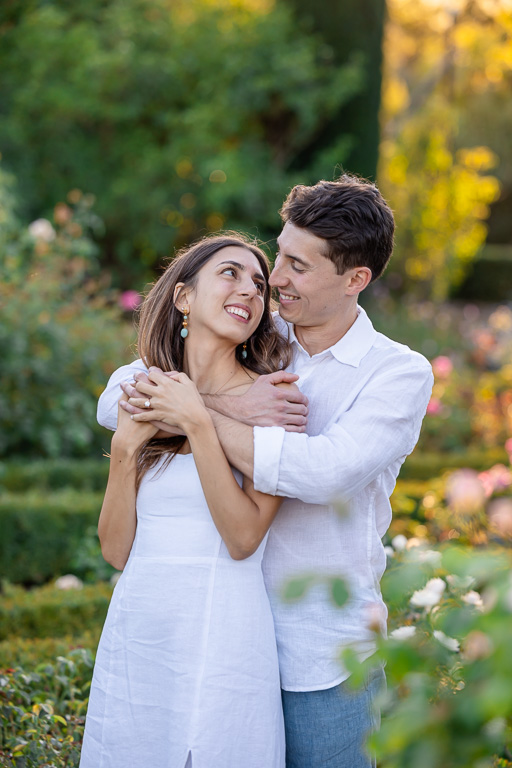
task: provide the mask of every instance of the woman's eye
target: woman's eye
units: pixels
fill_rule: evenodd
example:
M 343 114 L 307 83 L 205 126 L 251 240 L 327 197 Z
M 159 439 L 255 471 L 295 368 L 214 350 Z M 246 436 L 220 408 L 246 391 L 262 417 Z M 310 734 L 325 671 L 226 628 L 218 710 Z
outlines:
M 222 274 L 231 274 L 232 276 L 236 276 L 236 270 L 232 267 L 228 267 L 222 271 Z
M 295 262 L 292 262 L 291 266 L 293 271 L 297 272 L 298 273 L 302 273 L 306 270 L 301 269 L 296 266 Z
M 255 282 L 255 285 L 260 293 L 263 294 L 265 289 L 265 287 L 263 283 L 259 282 Z

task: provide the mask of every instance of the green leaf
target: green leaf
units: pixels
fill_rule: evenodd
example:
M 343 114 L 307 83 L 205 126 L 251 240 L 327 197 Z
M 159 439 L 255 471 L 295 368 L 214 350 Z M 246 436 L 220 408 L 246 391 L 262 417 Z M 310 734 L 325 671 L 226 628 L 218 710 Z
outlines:
M 307 575 L 288 581 L 283 590 L 282 596 L 285 601 L 293 601 L 298 600 L 304 597 L 311 586 L 312 586 L 316 579 L 313 575 Z
M 343 606 L 347 601 L 349 597 L 349 593 L 347 587 L 345 583 L 341 578 L 337 577 L 333 577 L 329 579 L 330 583 L 331 595 L 335 604 L 339 607 Z

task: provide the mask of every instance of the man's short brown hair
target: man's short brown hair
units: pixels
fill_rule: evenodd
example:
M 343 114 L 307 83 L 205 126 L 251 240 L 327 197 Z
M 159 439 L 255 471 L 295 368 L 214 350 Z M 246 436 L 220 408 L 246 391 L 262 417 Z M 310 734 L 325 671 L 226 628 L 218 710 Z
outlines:
M 372 281 L 376 280 L 383 272 L 391 256 L 393 248 L 394 220 L 392 212 L 375 184 L 365 179 L 346 173 L 333 182 L 323 180 L 312 186 L 298 185 L 293 188 L 286 199 L 280 212 L 282 220 L 307 230 L 318 237 L 326 240 L 327 250 L 323 255 L 334 263 L 338 274 L 342 274 L 349 269 L 362 266 L 368 267 L 372 273 Z

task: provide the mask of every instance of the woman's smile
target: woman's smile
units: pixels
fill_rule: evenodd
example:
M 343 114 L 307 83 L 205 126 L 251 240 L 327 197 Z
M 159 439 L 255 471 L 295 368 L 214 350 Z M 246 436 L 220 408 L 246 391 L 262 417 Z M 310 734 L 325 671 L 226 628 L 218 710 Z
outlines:
M 250 309 L 248 306 L 240 304 L 231 304 L 224 307 L 225 311 L 239 321 L 246 323 L 248 323 L 250 319 L 252 314 Z

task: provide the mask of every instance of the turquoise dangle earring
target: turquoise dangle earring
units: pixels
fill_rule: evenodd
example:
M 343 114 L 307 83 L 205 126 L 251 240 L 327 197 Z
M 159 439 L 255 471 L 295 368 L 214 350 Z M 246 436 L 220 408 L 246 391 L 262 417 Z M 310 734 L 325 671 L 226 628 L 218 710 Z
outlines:
M 182 328 L 180 332 L 181 337 L 184 339 L 188 336 L 189 331 L 188 330 L 188 314 L 187 314 L 189 310 L 182 307 L 181 311 L 182 311 L 183 315 Z
M 242 350 L 241 355 L 243 359 L 246 359 L 248 354 L 247 351 L 247 342 L 244 342 L 242 348 Z

